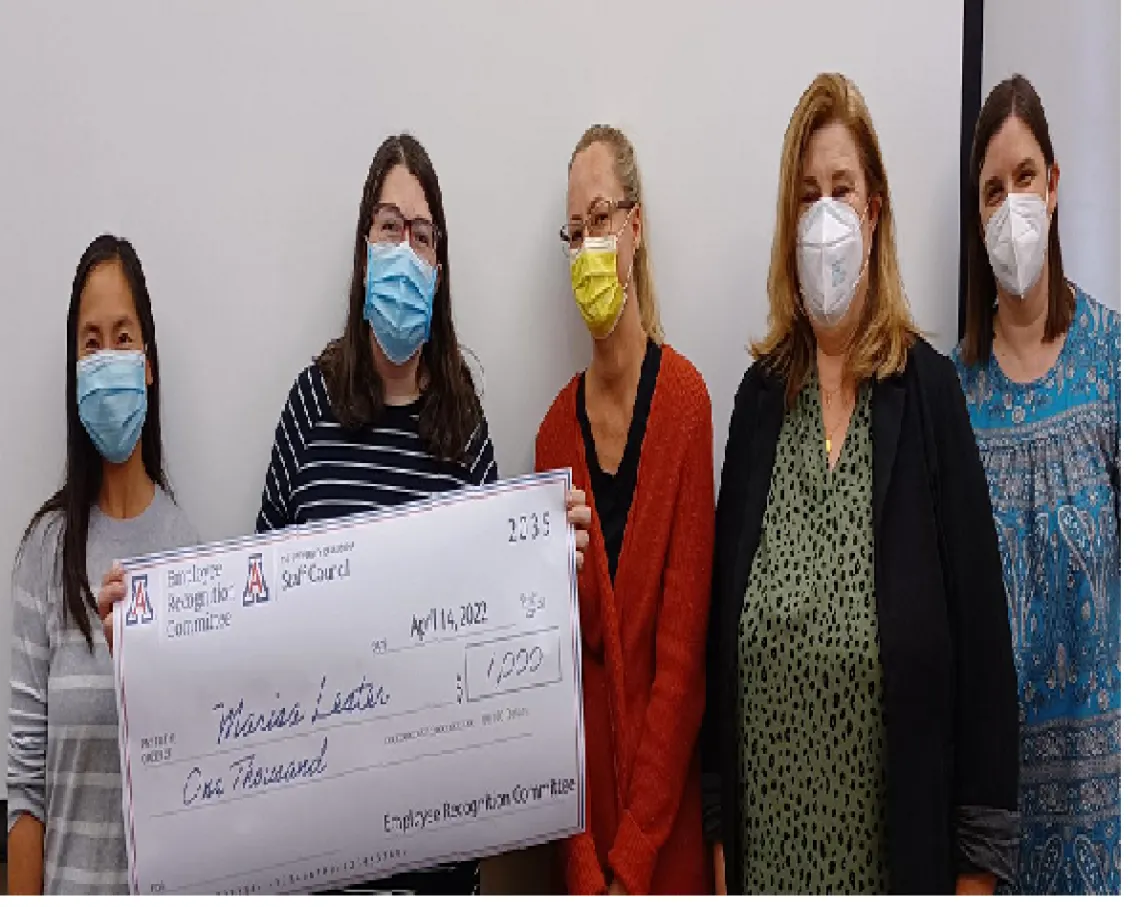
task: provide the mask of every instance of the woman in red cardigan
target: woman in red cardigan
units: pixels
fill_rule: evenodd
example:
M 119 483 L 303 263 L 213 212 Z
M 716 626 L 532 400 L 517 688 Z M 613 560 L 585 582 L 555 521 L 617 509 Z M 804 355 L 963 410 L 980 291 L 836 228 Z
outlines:
M 570 256 L 575 297 L 594 342 L 591 364 L 561 391 L 543 421 L 536 441 L 536 470 L 569 466 L 595 515 L 578 585 L 582 627 L 587 797 L 586 831 L 563 844 L 564 881 L 570 894 L 706 894 L 712 889 L 702 836 L 697 739 L 704 706 L 704 654 L 711 578 L 714 501 L 711 405 L 699 371 L 672 348 L 663 345 L 646 250 L 640 179 L 631 144 L 618 129 L 595 125 L 581 138 L 571 159 L 564 243 Z

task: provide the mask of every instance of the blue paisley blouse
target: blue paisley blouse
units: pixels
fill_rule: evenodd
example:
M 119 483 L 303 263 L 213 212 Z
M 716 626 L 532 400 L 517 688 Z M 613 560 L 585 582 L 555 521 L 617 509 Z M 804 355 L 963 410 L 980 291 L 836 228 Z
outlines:
M 1121 874 L 1120 828 L 1121 702 L 1120 395 L 1121 332 L 1119 316 L 1075 287 L 1076 312 L 1055 366 L 1040 379 L 1022 385 L 1007 378 L 993 355 L 986 364 L 967 366 L 954 355 L 987 477 L 1001 549 L 1019 688 L 1021 727 L 1020 807 L 1022 827 L 1018 881 L 1009 892 L 1029 894 L 1119 894 Z

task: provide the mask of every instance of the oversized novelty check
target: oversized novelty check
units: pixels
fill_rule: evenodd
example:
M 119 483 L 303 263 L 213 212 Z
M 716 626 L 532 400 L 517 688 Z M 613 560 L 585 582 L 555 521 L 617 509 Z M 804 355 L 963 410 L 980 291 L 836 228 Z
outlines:
M 511 480 L 357 518 L 127 561 L 127 598 L 115 611 L 115 668 L 130 884 L 133 893 L 273 893 L 327 889 L 412 869 L 512 850 L 577 833 L 584 823 L 583 743 L 578 619 L 573 541 L 565 510 L 568 471 Z

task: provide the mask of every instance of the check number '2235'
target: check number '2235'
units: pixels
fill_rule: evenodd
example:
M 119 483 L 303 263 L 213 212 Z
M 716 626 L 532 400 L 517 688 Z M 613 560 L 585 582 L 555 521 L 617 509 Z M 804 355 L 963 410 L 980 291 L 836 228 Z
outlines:
M 541 513 L 534 512 L 508 518 L 509 530 L 509 543 L 516 543 L 536 540 L 549 537 L 551 530 L 551 516 L 549 510 Z

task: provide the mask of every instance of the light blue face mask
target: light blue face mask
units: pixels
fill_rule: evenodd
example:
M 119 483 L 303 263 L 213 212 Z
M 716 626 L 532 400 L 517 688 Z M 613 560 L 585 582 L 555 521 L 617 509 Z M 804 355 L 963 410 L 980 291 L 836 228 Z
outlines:
M 146 363 L 144 352 L 139 351 L 104 350 L 87 356 L 77 362 L 77 394 L 80 419 L 95 446 L 103 458 L 114 463 L 123 463 L 129 458 L 140 438 L 147 410 Z
M 378 243 L 369 244 L 365 291 L 364 315 L 386 357 L 397 366 L 406 363 L 429 339 L 437 271 L 420 259 L 406 241 L 399 245 Z

